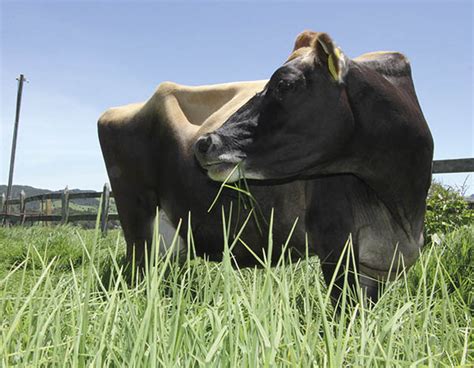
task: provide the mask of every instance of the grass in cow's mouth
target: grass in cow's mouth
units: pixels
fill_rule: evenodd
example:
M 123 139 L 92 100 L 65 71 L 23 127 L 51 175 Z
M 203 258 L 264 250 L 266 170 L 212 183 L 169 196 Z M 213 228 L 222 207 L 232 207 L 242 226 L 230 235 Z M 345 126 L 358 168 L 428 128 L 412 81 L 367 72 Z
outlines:
M 234 167 L 221 184 L 213 201 L 208 209 L 208 213 L 212 210 L 223 192 L 224 188 L 230 189 L 236 191 L 238 196 L 237 207 L 237 218 L 240 218 L 240 216 L 242 209 L 247 210 L 249 209 L 260 235 L 264 235 L 264 230 L 262 227 L 262 223 L 268 226 L 268 222 L 265 217 L 258 202 L 252 194 L 245 178 L 245 175 L 239 162 Z M 237 170 L 239 174 L 239 180 L 233 183 L 228 182 Z M 234 230 L 234 234 L 235 234 L 240 223 L 236 222 Z
M 344 291 L 346 307 L 338 315 L 330 303 L 328 289 L 323 282 L 318 259 L 314 257 L 295 262 L 283 257 L 274 268 L 270 266 L 268 257 L 261 260 L 262 268 L 236 269 L 232 263 L 232 243 L 226 238 L 223 262 L 217 263 L 188 258 L 183 266 L 174 263 L 171 251 L 164 258 L 153 252 L 155 265 L 146 269 L 144 277 L 126 283 L 121 260 L 126 245 L 119 231 L 111 231 L 105 239 L 96 232 L 66 226 L 54 228 L 42 227 L 0 229 L 0 363 L 1 367 L 20 366 L 141 366 L 145 367 L 164 366 L 329 366 L 333 367 L 352 366 L 364 367 L 383 366 L 451 366 L 468 367 L 474 364 L 473 318 L 474 296 L 472 292 L 474 226 L 465 227 L 447 236 L 438 244 L 429 244 L 414 267 L 395 281 L 387 283 L 385 293 L 375 307 L 367 308 L 351 293 Z M 223 215 L 223 231 L 228 235 L 230 230 L 229 214 Z M 112 269 L 108 284 L 102 282 L 105 269 Z M 188 234 L 188 247 L 192 248 L 192 234 Z
M 221 184 L 217 193 L 207 212 L 209 213 L 214 207 L 220 197 L 222 192 L 226 186 L 230 179 L 237 170 L 238 170 L 239 164 L 237 164 L 231 171 L 226 178 Z

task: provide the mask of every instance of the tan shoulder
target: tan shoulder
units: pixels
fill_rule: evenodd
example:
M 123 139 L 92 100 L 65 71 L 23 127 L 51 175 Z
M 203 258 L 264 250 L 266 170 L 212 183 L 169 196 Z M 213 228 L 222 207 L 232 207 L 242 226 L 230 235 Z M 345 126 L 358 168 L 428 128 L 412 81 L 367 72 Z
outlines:
M 212 92 L 221 93 L 227 91 L 231 91 L 255 88 L 259 88 L 267 82 L 266 80 L 259 80 L 255 81 L 249 81 L 233 82 L 214 84 L 193 86 L 180 84 L 173 82 L 168 81 L 160 83 L 154 93 L 154 97 L 165 97 L 169 95 L 174 95 L 177 93 L 207 93 Z
M 178 90 L 183 89 L 184 86 L 173 82 L 167 81 L 163 82 L 161 82 L 156 89 L 154 95 L 165 96 L 173 93 Z
M 98 123 L 99 127 L 111 126 L 115 125 L 119 125 L 123 124 L 128 121 L 140 111 L 144 105 L 144 103 L 135 103 L 131 104 L 109 108 L 99 117 Z

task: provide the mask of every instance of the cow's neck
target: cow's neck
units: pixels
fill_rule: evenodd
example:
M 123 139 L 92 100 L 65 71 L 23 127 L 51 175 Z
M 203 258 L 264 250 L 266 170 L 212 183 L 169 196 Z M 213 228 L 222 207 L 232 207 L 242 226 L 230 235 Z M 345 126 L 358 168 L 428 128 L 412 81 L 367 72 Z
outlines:
M 196 162 L 194 156 L 192 149 L 192 145 L 194 141 L 194 134 L 193 129 L 187 129 L 181 125 L 175 124 L 165 121 L 160 121 L 160 127 L 156 130 L 157 142 L 155 156 L 160 172 L 157 188 L 161 206 L 169 216 L 171 220 L 175 223 L 180 219 L 186 219 L 190 209 L 194 209 L 195 215 L 192 222 L 196 223 L 201 212 L 205 212 L 213 200 L 213 196 L 218 189 L 218 183 L 215 185 L 217 188 L 215 191 L 209 189 L 208 178 Z
M 432 155 L 432 148 L 426 140 L 432 137 L 424 131 L 424 121 L 413 90 L 405 87 L 413 84 L 403 81 L 404 91 L 375 73 L 355 67 L 350 69 L 346 77 L 346 89 L 356 125 L 355 134 L 350 156 L 352 172 L 374 190 L 393 215 L 395 219 L 406 232 L 417 233 L 422 230 L 426 193 L 430 185 L 431 175 L 430 170 L 426 170 L 427 165 L 431 165 Z
M 306 194 L 308 206 L 306 213 L 306 224 L 311 243 L 317 245 L 315 251 L 323 257 L 328 257 L 331 251 L 339 255 L 350 233 L 358 253 L 361 269 L 365 274 L 376 277 L 380 276 L 385 277 L 387 272 L 390 268 L 396 247 L 404 257 L 404 261 L 407 266 L 412 265 L 418 255 L 418 250 L 422 243 L 422 231 L 417 232 L 405 231 L 385 204 L 367 184 L 353 175 L 345 174 L 318 178 L 308 181 Z

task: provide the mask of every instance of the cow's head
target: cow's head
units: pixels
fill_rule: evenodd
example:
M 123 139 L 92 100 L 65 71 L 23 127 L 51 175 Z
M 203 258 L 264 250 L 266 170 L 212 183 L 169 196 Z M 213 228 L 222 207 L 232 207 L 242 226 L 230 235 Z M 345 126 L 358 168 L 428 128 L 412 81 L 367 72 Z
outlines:
M 344 86 L 344 81 L 348 60 L 327 34 L 323 33 L 305 32 L 298 36 L 293 53 L 285 63 L 274 72 L 264 90 L 253 97 L 235 113 L 216 131 L 202 136 L 196 142 L 194 148 L 196 157 L 213 180 L 224 181 L 239 162 L 246 178 L 259 180 L 266 179 L 283 179 L 312 173 L 315 169 L 337 159 L 344 154 L 345 144 L 352 135 L 354 128 L 353 118 Z M 229 181 L 237 180 L 239 175 L 237 170 Z

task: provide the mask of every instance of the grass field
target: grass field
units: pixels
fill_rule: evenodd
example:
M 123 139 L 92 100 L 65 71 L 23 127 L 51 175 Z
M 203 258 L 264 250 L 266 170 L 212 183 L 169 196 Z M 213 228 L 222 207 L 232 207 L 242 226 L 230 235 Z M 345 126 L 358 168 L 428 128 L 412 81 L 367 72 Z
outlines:
M 458 229 L 436 244 L 428 245 L 416 265 L 396 281 L 387 284 L 385 293 L 375 307 L 368 309 L 347 293 L 341 313 L 335 313 L 322 280 L 318 260 L 314 258 L 291 264 L 283 261 L 279 266 L 234 270 L 227 250 L 221 264 L 191 259 L 181 268 L 172 262 L 171 256 L 156 260 L 156 264 L 139 283 L 133 275 L 121 273 L 120 267 L 125 245 L 120 232 L 114 231 L 102 239 L 96 232 L 69 227 L 0 229 L 0 366 L 55 367 L 110 366 L 151 367 L 200 366 L 223 367 L 324 366 L 377 367 L 398 366 L 405 367 L 474 366 L 473 313 L 474 301 L 474 226 Z

